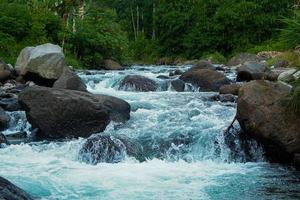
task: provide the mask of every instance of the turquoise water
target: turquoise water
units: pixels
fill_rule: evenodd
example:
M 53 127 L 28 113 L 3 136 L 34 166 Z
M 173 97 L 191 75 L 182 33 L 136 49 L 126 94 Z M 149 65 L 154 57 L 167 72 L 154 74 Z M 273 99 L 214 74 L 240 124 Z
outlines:
M 300 183 L 299 174 L 292 169 L 282 166 L 269 164 L 264 161 L 263 151 L 255 142 L 251 141 L 251 162 L 245 162 L 245 153 L 242 148 L 233 161 L 230 149 L 225 145 L 223 133 L 234 117 L 236 110 L 235 104 L 227 103 L 212 102 L 208 99 L 215 93 L 193 92 L 198 89 L 187 85 L 184 93 L 175 92 L 165 80 L 156 79 L 157 75 L 166 75 L 175 68 L 165 66 L 145 67 L 136 66 L 129 70 L 113 72 L 93 72 L 89 75 L 79 73 L 91 92 L 113 95 L 128 101 L 132 105 L 131 119 L 124 124 L 111 123 L 104 132 L 111 134 L 123 134 L 131 138 L 137 138 L 152 151 L 146 162 L 141 163 L 130 157 L 120 163 L 114 164 L 102 163 L 94 166 L 79 162 L 78 153 L 85 139 L 81 139 L 64 142 L 40 143 L 13 145 L 0 150 L 0 176 L 7 178 L 37 198 L 51 200 L 68 200 L 85 199 L 90 200 L 105 199 L 183 199 L 216 199 L 300 199 Z M 137 74 L 149 77 L 157 81 L 160 85 L 160 90 L 148 93 L 118 90 L 119 83 L 126 74 Z M 6 131 L 6 135 L 18 129 L 28 129 L 28 125 L 24 119 L 24 113 L 10 113 L 16 116 L 10 131 Z M 176 135 L 189 139 L 190 143 L 178 145 L 168 142 L 168 138 Z M 229 78 L 233 78 L 233 74 L 228 73 Z M 238 147 L 240 142 L 236 141 Z

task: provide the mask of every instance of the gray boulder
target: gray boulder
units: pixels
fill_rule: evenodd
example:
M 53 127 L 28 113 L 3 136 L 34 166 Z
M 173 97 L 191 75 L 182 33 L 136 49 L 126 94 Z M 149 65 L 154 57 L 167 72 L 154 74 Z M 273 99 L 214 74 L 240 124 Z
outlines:
M 83 82 L 79 76 L 68 67 L 66 67 L 58 80 L 54 82 L 53 88 L 67 89 L 72 90 L 84 91 L 85 92 L 87 91 L 85 83 Z
M 184 73 L 184 74 L 179 78 L 185 82 L 191 83 L 195 85 L 201 89 L 199 90 L 206 91 L 219 91 L 220 87 L 224 85 L 230 84 L 231 82 L 223 73 L 215 71 L 208 69 L 199 69 L 197 70 L 193 69 L 195 70 L 190 70 Z
M 104 60 L 104 68 L 108 70 L 122 70 L 123 68 L 120 64 L 115 61 L 108 59 L 106 60 Z
M 23 190 L 20 188 L 16 186 L 9 181 L 5 179 L 2 177 L 0 177 L 0 199 L 3 200 L 33 200 L 33 198 Z
M 137 75 L 128 75 L 121 81 L 119 89 L 127 91 L 140 91 L 144 92 L 155 91 L 158 89 L 158 85 L 155 81 L 143 76 Z
M 259 62 L 263 59 L 262 58 L 254 54 L 248 53 L 241 53 L 237 55 L 230 59 L 228 63 L 227 62 L 227 66 L 235 66 L 244 64 L 246 62 Z
M 9 65 L 2 61 L 0 61 L 0 82 L 3 82 L 7 80 L 12 77 L 13 73 L 13 70 Z
M 237 81 L 243 81 L 258 80 L 262 79 L 264 77 L 264 73 L 267 69 L 267 67 L 264 63 L 254 62 L 245 62 L 242 66 L 237 69 Z
M 16 65 L 15 67 L 19 75 L 23 76 L 26 81 L 32 81 L 38 84 L 43 84 L 43 81 L 52 81 L 52 83 L 60 77 L 63 72 L 64 67 L 66 67 L 66 63 L 64 54 L 62 48 L 56 45 L 51 44 L 47 43 L 47 44 L 40 45 L 35 47 L 27 47 L 23 49 L 17 59 Z
M 290 95 L 291 89 L 288 85 L 277 82 L 277 83 L 259 80 L 261 81 L 252 81 L 242 86 L 240 90 L 237 107 L 237 118 L 244 132 L 248 135 L 260 141 L 264 145 L 268 156 L 277 161 L 289 161 L 294 153 L 300 153 L 300 128 L 299 117 L 287 109 L 287 97 Z
M 27 119 L 33 127 L 38 129 L 37 137 L 44 138 L 54 138 L 52 139 L 66 138 L 89 137 L 90 135 L 104 131 L 110 121 L 121 122 L 127 121 L 130 117 L 130 105 L 126 102 L 120 99 L 114 97 L 103 95 L 96 95 L 85 92 L 72 90 L 48 88 L 37 86 L 26 88 L 19 96 L 19 102 L 21 106 L 26 112 Z

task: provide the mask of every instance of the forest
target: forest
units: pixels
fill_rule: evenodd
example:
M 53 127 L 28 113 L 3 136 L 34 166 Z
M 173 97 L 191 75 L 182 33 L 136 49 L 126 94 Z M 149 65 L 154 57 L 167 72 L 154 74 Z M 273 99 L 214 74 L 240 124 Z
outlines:
M 297 2 L 291 0 L 186 0 L 95 0 L 0 0 L 0 60 L 7 62 L 14 63 L 21 49 L 27 46 L 50 42 L 62 46 L 67 57 L 68 63 L 74 67 L 90 69 L 100 67 L 104 59 L 112 59 L 124 64 L 141 63 L 152 64 L 161 59 L 170 62 L 203 58 L 211 56 L 219 61 L 223 61 L 239 52 L 251 52 L 255 53 L 266 50 L 281 50 L 295 47 L 299 41 L 299 23 L 292 21 L 300 15 L 295 6 Z

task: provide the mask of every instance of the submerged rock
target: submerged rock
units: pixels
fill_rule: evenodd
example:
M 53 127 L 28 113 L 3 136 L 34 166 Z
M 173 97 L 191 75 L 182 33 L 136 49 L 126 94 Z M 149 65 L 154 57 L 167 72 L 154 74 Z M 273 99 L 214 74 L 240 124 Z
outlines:
M 197 70 L 190 70 L 184 73 L 180 78 L 182 80 L 186 82 L 191 83 L 195 85 L 201 89 L 199 90 L 206 91 L 219 91 L 220 87 L 224 85 L 230 84 L 231 82 L 223 73 L 215 71 L 208 69 L 199 69 Z
M 40 129 L 36 136 L 43 138 L 49 138 L 58 139 L 60 138 L 87 137 L 95 133 L 98 133 L 103 131 L 111 120 L 118 122 L 124 122 L 130 118 L 130 105 L 126 102 L 120 99 L 114 97 L 103 95 L 96 95 L 85 92 L 70 90 L 49 88 L 37 86 L 33 86 L 25 90 L 20 94 L 19 99 L 20 104 L 25 111 L 28 120 L 34 128 Z
M 56 88 L 74 90 L 82 91 L 86 92 L 87 91 L 86 87 L 87 88 L 85 84 L 77 74 L 70 69 L 71 68 L 66 67 L 63 72 L 59 79 L 54 83 L 53 88 Z
M 158 85 L 155 81 L 143 76 L 137 75 L 129 75 L 125 77 L 120 84 L 120 85 L 119 89 L 126 90 L 142 91 L 144 92 L 155 91 L 158 89 Z
M 110 135 L 104 134 L 106 135 L 99 135 L 91 136 L 83 145 L 80 150 L 79 155 L 79 159 L 84 162 L 95 165 L 99 163 L 117 163 L 123 161 L 127 155 L 135 158 L 140 161 L 146 160 L 142 156 L 142 148 L 137 142 L 130 139 L 125 136 L 116 136 Z
M 33 200 L 33 198 L 23 190 L 2 177 L 0 177 L 0 199 L 3 200 Z
M 291 161 L 291 156 L 296 153 L 300 153 L 300 128 L 299 117 L 287 110 L 287 106 L 286 97 L 291 93 L 291 88 L 285 84 L 266 81 L 253 81 L 244 85 L 240 90 L 237 107 L 237 119 L 245 133 L 261 142 L 265 147 L 267 156 L 273 160 L 282 162 L 287 161 Z
M 62 48 L 56 45 L 50 44 L 49 43 L 33 47 L 27 47 L 22 50 L 17 60 L 15 68 L 20 75 L 27 81 L 32 81 L 40 85 L 48 86 L 52 86 L 55 80 L 59 78 L 63 72 L 64 67 L 66 67 L 66 63 Z

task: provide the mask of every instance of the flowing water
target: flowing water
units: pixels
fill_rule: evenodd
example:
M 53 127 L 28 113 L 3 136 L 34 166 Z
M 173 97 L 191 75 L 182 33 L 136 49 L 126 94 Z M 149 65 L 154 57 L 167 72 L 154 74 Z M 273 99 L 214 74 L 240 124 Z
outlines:
M 112 199 L 160 199 L 164 200 L 173 199 L 262 199 L 300 199 L 300 183 L 299 174 L 290 168 L 265 162 L 262 149 L 254 141 L 250 141 L 246 152 L 238 140 L 234 141 L 236 153 L 233 154 L 228 147 L 223 133 L 234 117 L 236 110 L 235 104 L 215 102 L 209 99 L 214 93 L 198 92 L 197 88 L 187 85 L 184 92 L 174 92 L 168 80 L 158 79 L 158 75 L 166 75 L 175 68 L 168 66 L 135 66 L 127 70 L 111 72 L 103 71 L 80 72 L 79 74 L 86 83 L 90 92 L 112 95 L 123 99 L 130 103 L 132 108 L 130 120 L 124 124 L 111 123 L 104 132 L 108 134 L 117 135 L 125 135 L 132 139 L 136 139 L 148 149 L 147 161 L 140 162 L 130 157 L 119 163 L 112 164 L 106 163 L 91 165 L 81 162 L 79 158 L 79 150 L 85 139 L 51 143 L 41 142 L 9 146 L 0 150 L 0 176 L 7 178 L 34 196 L 40 199 L 59 200 L 72 200 L 81 199 L 85 200 Z M 119 91 L 119 85 L 121 80 L 128 74 L 136 74 L 146 76 L 158 82 L 160 86 L 157 92 Z M 21 130 L 29 130 L 30 125 L 26 121 L 24 113 L 10 113 L 13 118 L 10 129 L 4 132 L 8 134 Z M 233 79 L 234 75 L 229 72 L 227 76 Z M 191 66 L 181 66 L 185 70 Z

